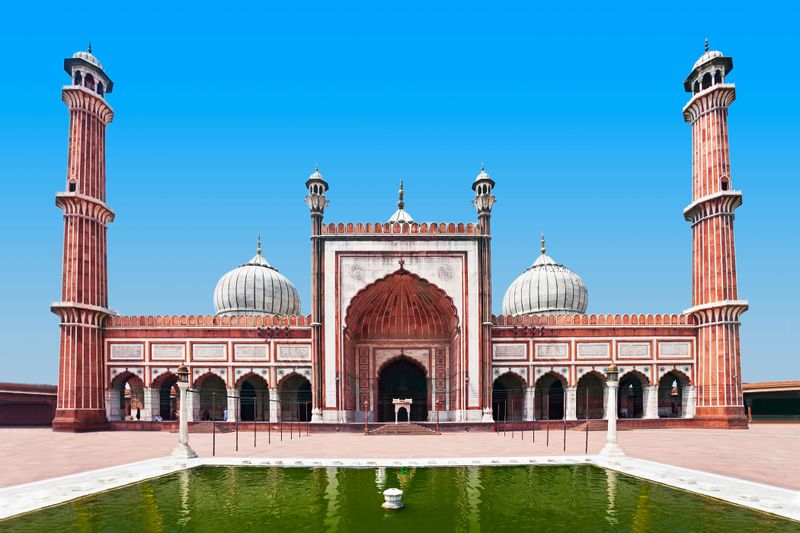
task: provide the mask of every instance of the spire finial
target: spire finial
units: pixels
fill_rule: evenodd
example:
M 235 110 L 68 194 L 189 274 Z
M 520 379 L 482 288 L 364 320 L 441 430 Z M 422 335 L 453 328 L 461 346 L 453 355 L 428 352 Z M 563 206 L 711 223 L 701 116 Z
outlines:
M 542 255 L 545 255 L 546 251 L 545 241 L 545 237 L 544 232 L 542 232 L 541 237 L 541 251 Z
M 92 52 L 92 45 L 91 40 L 88 44 L 87 50 L 90 55 Z
M 481 167 L 481 172 L 485 172 L 485 164 L 486 163 L 482 162 Z
M 261 256 L 262 250 L 261 246 L 262 242 L 261 239 L 260 232 L 258 233 L 257 242 L 257 255 Z
M 705 38 L 705 52 L 708 52 L 709 48 L 709 43 L 708 38 Z
M 319 172 L 319 167 L 318 163 L 315 163 L 315 172 Z
M 402 179 L 400 181 L 400 187 L 398 192 L 399 196 L 399 199 L 397 204 L 399 209 L 403 211 L 405 205 L 404 200 L 404 183 Z

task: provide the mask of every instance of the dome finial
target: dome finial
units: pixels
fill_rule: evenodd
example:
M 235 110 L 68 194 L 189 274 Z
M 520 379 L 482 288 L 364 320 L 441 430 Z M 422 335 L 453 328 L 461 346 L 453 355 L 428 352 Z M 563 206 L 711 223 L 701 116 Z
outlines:
M 88 44 L 87 50 L 90 55 L 92 52 L 92 45 L 91 40 Z
M 259 255 L 260 256 L 262 252 L 261 244 L 262 244 L 260 233 L 258 233 L 257 240 L 257 255 Z
M 541 237 L 541 251 L 542 255 L 545 255 L 546 253 L 545 238 L 544 232 L 542 232 Z
M 705 38 L 705 52 L 708 52 L 709 50 L 709 43 L 708 38 Z
M 481 167 L 481 172 L 485 172 L 485 162 L 482 162 Z
M 404 198 L 404 183 L 402 179 L 400 181 L 400 187 L 398 192 L 399 198 L 397 205 L 398 205 L 398 209 L 403 210 L 405 205 Z
M 315 163 L 315 172 L 319 172 L 319 167 L 318 163 Z

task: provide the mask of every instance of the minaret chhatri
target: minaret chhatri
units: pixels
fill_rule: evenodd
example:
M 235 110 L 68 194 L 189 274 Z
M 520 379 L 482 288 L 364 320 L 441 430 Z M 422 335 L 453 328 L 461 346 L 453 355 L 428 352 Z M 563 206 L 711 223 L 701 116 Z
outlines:
M 730 168 L 727 119 L 728 107 L 735 99 L 735 86 L 725 81 L 733 66 L 732 59 L 717 51 L 709 51 L 706 39 L 705 52 L 695 64 L 683 86 L 693 96 L 683 109 L 684 120 L 692 127 L 692 203 L 683 211 L 692 228 L 692 307 L 685 312 L 695 315 L 698 325 L 696 387 L 696 417 L 722 427 L 746 426 L 741 383 L 740 342 L 740 317 L 749 305 L 738 297 L 733 224 L 735 209 L 742 204 L 742 192 L 733 189 Z
M 60 362 L 57 407 L 52 429 L 78 431 L 104 428 L 107 423 L 104 398 L 103 325 L 108 315 L 106 227 L 115 215 L 106 204 L 105 163 L 105 128 L 113 120 L 113 111 L 104 98 L 113 90 L 113 83 L 106 74 L 101 63 L 91 54 L 91 43 L 86 52 L 81 51 L 64 60 L 64 67 L 72 82 L 62 89 L 62 99 L 68 108 L 70 117 L 68 155 L 65 192 L 56 193 L 56 204 L 64 213 L 64 244 L 61 300 L 52 304 L 51 310 L 60 317 Z
M 480 401 L 482 409 L 482 422 L 492 422 L 492 386 L 493 382 L 491 369 L 492 359 L 492 315 L 491 308 L 492 302 L 491 285 L 491 211 L 496 199 L 492 194 L 495 183 L 486 172 L 482 163 L 481 171 L 474 181 L 472 186 L 475 196 L 472 202 L 476 209 L 482 238 L 479 243 L 479 261 L 480 275 L 478 287 L 479 291 L 479 315 L 481 323 L 480 338 Z
M 306 183 L 308 194 L 305 199 L 310 210 L 311 222 L 311 237 L 312 249 L 311 260 L 312 282 L 311 292 L 312 306 L 312 370 L 313 374 L 312 413 L 312 422 L 322 422 L 323 397 L 322 393 L 323 373 L 322 368 L 324 355 L 323 350 L 324 292 L 324 244 L 321 236 L 324 212 L 329 203 L 325 195 L 328 189 L 328 185 L 321 174 L 317 165 L 314 172 L 310 175 Z

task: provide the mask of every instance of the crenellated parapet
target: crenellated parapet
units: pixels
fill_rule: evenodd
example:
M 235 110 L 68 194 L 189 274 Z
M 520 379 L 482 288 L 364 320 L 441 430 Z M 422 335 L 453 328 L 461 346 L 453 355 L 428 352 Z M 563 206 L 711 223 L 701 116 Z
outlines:
M 322 234 L 327 236 L 388 235 L 396 236 L 408 235 L 412 236 L 427 235 L 436 236 L 443 235 L 466 236 L 478 236 L 482 234 L 479 226 L 472 223 L 419 223 L 415 222 L 409 223 L 377 223 L 332 223 L 322 226 Z
M 129 316 L 113 315 L 108 322 L 107 327 L 112 328 L 141 327 L 199 327 L 203 328 L 214 327 L 248 327 L 252 328 L 263 327 L 307 327 L 311 325 L 311 315 L 277 315 L 273 316 L 249 315 L 228 316 L 210 315 L 165 315 Z
M 492 316 L 492 324 L 497 327 L 512 326 L 657 326 L 691 326 L 696 325 L 696 320 L 691 314 L 594 314 L 590 315 L 580 314 L 536 314 L 532 315 L 520 315 L 514 316 L 510 315 Z

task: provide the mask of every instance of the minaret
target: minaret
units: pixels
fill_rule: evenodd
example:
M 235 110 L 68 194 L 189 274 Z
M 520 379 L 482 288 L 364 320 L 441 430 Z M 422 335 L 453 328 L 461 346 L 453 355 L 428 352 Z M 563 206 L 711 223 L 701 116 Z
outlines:
M 696 63 L 684 83 L 685 90 L 693 95 L 683 110 L 684 120 L 692 126 L 692 202 L 684 211 L 684 216 L 691 224 L 693 237 L 692 286 L 692 307 L 685 312 L 695 315 L 698 325 L 696 387 L 696 418 L 711 420 L 712 424 L 726 427 L 746 424 L 742 394 L 739 334 L 741 314 L 749 308 L 747 302 L 738 298 L 733 225 L 735 209 L 742 203 L 742 192 L 733 190 L 731 178 L 727 123 L 728 107 L 735 99 L 735 86 L 725 81 L 733 66 L 732 59 L 717 51 L 709 51 L 707 39 L 705 52 Z
M 312 308 L 312 365 L 313 371 L 312 422 L 322 422 L 322 408 L 324 404 L 322 393 L 323 376 L 322 369 L 324 355 L 323 346 L 324 294 L 324 243 L 321 237 L 324 212 L 329 203 L 325 195 L 328 189 L 328 184 L 320 173 L 317 165 L 314 171 L 306 182 L 308 193 L 305 199 L 310 209 L 311 223 L 311 237 L 312 249 L 311 260 L 312 282 L 311 292 Z
M 64 245 L 61 301 L 53 303 L 51 310 L 60 317 L 60 360 L 57 407 L 52 429 L 77 431 L 103 428 L 107 424 L 104 399 L 105 383 L 103 356 L 103 326 L 108 314 L 106 225 L 114 219 L 114 214 L 106 204 L 105 163 L 105 128 L 113 120 L 113 111 L 104 98 L 114 88 L 101 63 L 91 54 L 91 43 L 87 52 L 78 52 L 63 62 L 65 70 L 73 82 L 62 89 L 62 99 L 69 109 L 70 120 L 66 190 L 56 194 L 56 205 L 64 211 Z
M 491 392 L 492 384 L 491 362 L 492 358 L 492 342 L 491 251 L 491 212 L 495 199 L 492 193 L 495 183 L 486 172 L 482 163 L 481 171 L 473 183 L 472 188 L 475 193 L 475 197 L 472 203 L 476 207 L 481 235 L 479 243 L 479 308 L 481 325 L 480 336 L 480 360 L 481 364 L 480 383 L 481 405 L 483 411 L 482 422 L 492 422 Z

